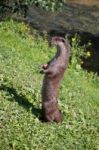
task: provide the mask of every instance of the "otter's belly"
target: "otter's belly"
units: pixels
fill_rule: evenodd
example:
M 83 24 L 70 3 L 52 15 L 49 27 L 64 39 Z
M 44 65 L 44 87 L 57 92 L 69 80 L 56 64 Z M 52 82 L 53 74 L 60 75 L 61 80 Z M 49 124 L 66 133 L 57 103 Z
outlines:
M 43 82 L 42 91 L 42 99 L 43 101 L 47 101 L 56 100 L 57 101 L 58 92 L 60 83 L 62 76 L 57 76 L 53 78 L 49 78 L 45 75 Z

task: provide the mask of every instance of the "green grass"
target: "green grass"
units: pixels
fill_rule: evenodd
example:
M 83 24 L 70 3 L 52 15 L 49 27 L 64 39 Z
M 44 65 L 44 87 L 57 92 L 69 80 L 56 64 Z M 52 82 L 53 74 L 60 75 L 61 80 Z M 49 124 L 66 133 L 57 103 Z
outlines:
M 28 27 L 23 24 L 11 21 L 6 22 L 1 22 L 0 25 L 0 150 L 98 150 L 99 148 L 99 77 L 96 76 L 81 69 L 75 69 L 70 65 L 65 75 L 61 85 L 59 98 L 60 97 L 59 105 L 64 117 L 64 121 L 60 124 L 52 123 L 42 123 L 39 118 L 41 111 L 41 102 L 40 93 L 42 82 L 43 76 L 39 72 L 39 68 L 40 64 L 45 63 L 53 56 L 55 52 L 55 47 L 51 51 L 48 47 L 47 41 L 40 37 L 36 40 L 35 36 L 32 37 L 29 33 Z

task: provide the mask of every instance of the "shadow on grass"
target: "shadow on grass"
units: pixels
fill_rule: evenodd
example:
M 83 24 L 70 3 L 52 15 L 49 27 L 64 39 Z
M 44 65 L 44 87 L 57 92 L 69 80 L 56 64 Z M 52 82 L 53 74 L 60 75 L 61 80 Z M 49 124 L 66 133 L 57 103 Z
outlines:
M 40 118 L 41 110 L 42 109 L 36 108 L 34 107 L 36 106 L 32 106 L 34 105 L 30 102 L 28 100 L 25 96 L 21 94 L 21 95 L 18 94 L 15 88 L 6 86 L 5 85 L 1 85 L 0 88 L 0 90 L 2 90 L 6 92 L 7 94 L 12 95 L 13 95 L 14 100 L 21 106 L 27 110 L 28 112 L 31 107 L 31 112 L 39 119 Z M 9 99 L 10 100 L 13 98 Z

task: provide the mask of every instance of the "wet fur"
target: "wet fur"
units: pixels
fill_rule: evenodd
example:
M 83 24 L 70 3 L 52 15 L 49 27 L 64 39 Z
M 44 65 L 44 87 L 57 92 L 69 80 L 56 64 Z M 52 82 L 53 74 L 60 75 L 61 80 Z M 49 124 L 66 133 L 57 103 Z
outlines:
M 51 41 L 51 45 L 52 44 L 57 46 L 57 52 L 53 59 L 46 64 L 42 65 L 42 70 L 41 72 L 45 74 L 43 81 L 42 89 L 41 93 L 42 99 L 42 120 L 48 122 L 54 122 L 52 121 L 58 122 L 56 123 L 62 122 L 63 119 L 60 111 L 58 107 L 58 94 L 59 90 L 60 82 L 63 77 L 65 71 L 68 65 L 69 58 L 69 54 L 70 48 L 68 43 L 64 38 L 60 37 L 53 37 Z

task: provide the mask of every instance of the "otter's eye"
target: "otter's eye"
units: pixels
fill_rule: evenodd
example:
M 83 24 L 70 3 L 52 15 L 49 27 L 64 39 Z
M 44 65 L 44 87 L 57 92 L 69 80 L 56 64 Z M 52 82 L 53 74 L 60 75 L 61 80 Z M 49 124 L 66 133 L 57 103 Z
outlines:
M 65 41 L 63 38 L 62 40 L 63 44 Z

